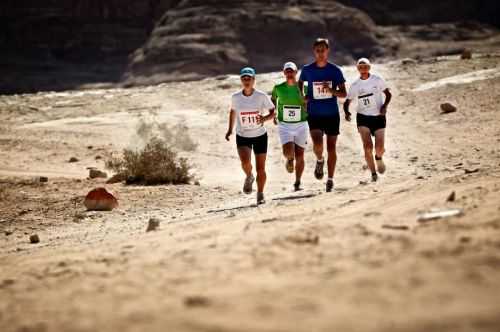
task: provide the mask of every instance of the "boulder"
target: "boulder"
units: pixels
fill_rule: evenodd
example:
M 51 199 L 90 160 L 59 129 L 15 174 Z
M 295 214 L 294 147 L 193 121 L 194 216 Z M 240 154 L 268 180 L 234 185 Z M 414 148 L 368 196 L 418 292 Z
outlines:
M 90 211 L 110 211 L 118 206 L 118 202 L 115 196 L 104 188 L 97 188 L 90 191 L 85 198 L 84 203 L 85 207 Z
M 30 242 L 30 243 L 35 244 L 40 242 L 40 239 L 38 235 L 37 234 L 33 234 L 32 236 L 31 234 L 29 238 Z

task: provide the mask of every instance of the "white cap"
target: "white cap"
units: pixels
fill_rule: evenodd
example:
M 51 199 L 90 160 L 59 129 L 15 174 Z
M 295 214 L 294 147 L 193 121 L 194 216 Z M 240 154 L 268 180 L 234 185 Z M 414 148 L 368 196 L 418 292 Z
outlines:
M 284 68 L 283 69 L 284 71 L 288 69 L 291 69 L 296 72 L 298 70 L 296 64 L 292 62 L 288 62 L 284 64 Z
M 369 59 L 365 58 L 361 58 L 357 61 L 357 65 L 363 64 L 370 65 L 371 65 L 371 63 Z

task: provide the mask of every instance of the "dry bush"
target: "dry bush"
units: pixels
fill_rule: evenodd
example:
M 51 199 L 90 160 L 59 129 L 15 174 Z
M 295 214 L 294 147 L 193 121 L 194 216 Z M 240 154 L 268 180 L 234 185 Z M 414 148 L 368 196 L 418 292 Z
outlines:
M 120 158 L 111 158 L 106 163 L 106 167 L 114 171 L 120 177 L 126 180 L 126 184 L 143 184 L 147 185 L 168 184 L 188 184 L 192 179 L 192 175 L 190 175 L 191 166 L 188 164 L 187 159 L 178 157 L 176 152 L 172 150 L 168 143 L 163 139 L 156 137 L 152 137 L 147 143 L 144 148 L 136 150 L 128 149 L 124 149 L 123 154 Z

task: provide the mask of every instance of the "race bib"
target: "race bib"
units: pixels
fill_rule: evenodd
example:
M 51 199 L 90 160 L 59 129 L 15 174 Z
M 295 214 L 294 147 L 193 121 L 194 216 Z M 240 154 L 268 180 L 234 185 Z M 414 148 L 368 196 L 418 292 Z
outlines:
M 240 123 L 243 130 L 248 130 L 260 128 L 262 125 L 257 122 L 257 119 L 261 112 L 257 111 L 242 111 L 239 113 Z
M 332 98 L 333 96 L 329 89 L 323 87 L 323 82 L 313 82 L 313 95 L 314 99 L 325 99 Z M 333 87 L 332 81 L 327 81 L 328 85 L 331 90 Z
M 283 120 L 286 122 L 300 122 L 301 118 L 301 112 L 302 108 L 301 106 L 285 105 L 283 107 Z
M 358 101 L 359 107 L 362 111 L 369 110 L 375 108 L 376 108 L 376 103 L 375 96 L 372 92 L 371 94 L 368 94 L 361 96 L 358 97 Z

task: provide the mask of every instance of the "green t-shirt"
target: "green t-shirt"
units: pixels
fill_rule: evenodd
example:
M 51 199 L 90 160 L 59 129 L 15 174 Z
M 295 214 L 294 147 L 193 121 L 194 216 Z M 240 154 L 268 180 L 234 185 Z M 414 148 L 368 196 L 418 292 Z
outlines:
M 272 93 L 273 101 L 276 101 L 276 107 L 278 111 L 278 121 L 288 123 L 293 123 L 302 122 L 307 120 L 307 114 L 304 101 L 301 96 L 298 84 L 291 86 L 288 85 L 286 81 L 282 83 L 274 86 Z

